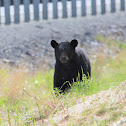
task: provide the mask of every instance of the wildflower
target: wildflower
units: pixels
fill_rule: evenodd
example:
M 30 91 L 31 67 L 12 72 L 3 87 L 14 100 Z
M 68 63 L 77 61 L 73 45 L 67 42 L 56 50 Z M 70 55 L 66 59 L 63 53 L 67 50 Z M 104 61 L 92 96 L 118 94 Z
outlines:
M 38 80 L 36 80 L 35 83 L 38 84 Z

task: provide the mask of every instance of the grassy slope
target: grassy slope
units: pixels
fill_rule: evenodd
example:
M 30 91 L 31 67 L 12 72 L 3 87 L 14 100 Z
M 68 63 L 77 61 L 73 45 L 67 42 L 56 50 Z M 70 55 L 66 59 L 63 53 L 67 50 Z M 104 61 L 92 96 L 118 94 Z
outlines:
M 75 105 L 77 100 L 82 98 L 84 102 L 86 96 L 92 95 L 101 91 L 102 90 L 108 90 L 109 88 L 113 88 L 126 79 L 126 60 L 125 56 L 126 52 L 126 46 L 124 43 L 113 40 L 99 36 L 97 38 L 98 42 L 103 42 L 106 44 L 104 48 L 108 48 L 114 52 L 114 54 L 110 56 L 105 53 L 106 52 L 101 52 L 91 56 L 92 62 L 92 78 L 89 82 L 81 83 L 75 83 L 69 91 L 64 95 L 57 97 L 53 94 L 53 70 L 50 70 L 41 72 L 37 72 L 34 74 L 26 73 L 20 68 L 17 70 L 9 70 L 9 68 L 1 68 L 0 71 L 0 125 L 24 125 L 38 125 L 38 120 L 42 120 L 40 125 L 46 125 L 43 120 L 49 116 L 52 117 L 49 125 L 54 125 L 53 120 L 53 114 L 54 114 Z M 92 112 L 91 112 L 95 107 L 90 110 L 86 110 L 81 113 L 82 117 L 80 116 L 78 120 L 75 120 L 79 125 L 83 125 L 84 118 L 88 118 L 90 113 L 91 113 L 89 120 L 91 121 L 93 117 Z M 109 110 L 109 108 L 103 107 L 103 110 L 101 104 L 101 108 L 97 108 L 99 111 L 103 111 L 103 113 Z M 108 120 L 104 121 L 103 119 L 100 124 L 109 124 L 113 121 Z M 73 125 L 77 123 L 70 120 L 75 117 L 71 117 L 68 122 Z M 126 116 L 125 113 L 120 113 Z M 114 121 L 118 120 L 117 117 Z M 123 117 L 120 114 L 119 117 Z M 102 105 L 105 106 L 107 105 Z

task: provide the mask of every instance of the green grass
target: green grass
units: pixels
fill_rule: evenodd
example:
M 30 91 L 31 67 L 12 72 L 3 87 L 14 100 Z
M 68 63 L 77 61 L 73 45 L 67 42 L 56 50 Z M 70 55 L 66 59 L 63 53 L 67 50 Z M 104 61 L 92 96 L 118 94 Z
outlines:
M 96 39 L 98 42 L 108 44 L 106 45 L 110 48 L 114 48 L 117 49 L 115 48 L 120 49 L 126 49 L 126 43 L 122 41 L 119 41 L 115 39 L 109 38 L 102 36 L 96 36 Z
M 83 82 L 77 82 L 73 84 L 71 88 L 68 92 L 57 97 L 54 95 L 53 88 L 53 76 L 54 70 L 50 70 L 39 72 L 39 71 L 34 74 L 28 73 L 23 72 L 22 68 L 17 69 L 16 71 L 12 70 L 11 71 L 7 68 L 1 68 L 0 71 L 0 125 L 4 126 L 5 125 L 27 126 L 31 124 L 36 125 L 37 120 L 41 120 L 50 116 L 59 111 L 74 105 L 75 103 L 76 105 L 76 100 L 83 97 L 84 96 L 91 95 L 101 91 L 102 90 L 106 90 L 110 88 L 114 88 L 114 87 L 119 85 L 119 83 L 125 80 L 126 80 L 126 60 L 125 56 L 126 52 L 126 45 L 122 42 L 115 41 L 110 39 L 99 36 L 96 39 L 100 42 L 107 43 L 107 47 L 113 49 L 111 50 L 115 51 L 119 48 L 119 51 L 114 58 L 109 56 L 105 56 L 104 54 L 99 54 L 95 56 L 95 58 L 91 64 L 92 68 L 92 77 L 90 81 L 89 82 L 85 79 L 83 79 Z M 100 108 L 102 109 L 98 111 L 104 114 L 107 111 L 106 108 Z M 112 120 L 108 120 L 105 122 L 103 122 L 103 124 L 107 124 Z M 111 118 L 113 121 L 114 115 L 114 114 L 112 114 Z M 52 119 L 51 124 L 51 125 L 55 125 Z M 88 110 L 85 114 L 89 114 Z M 44 125 L 44 123 L 41 124 Z

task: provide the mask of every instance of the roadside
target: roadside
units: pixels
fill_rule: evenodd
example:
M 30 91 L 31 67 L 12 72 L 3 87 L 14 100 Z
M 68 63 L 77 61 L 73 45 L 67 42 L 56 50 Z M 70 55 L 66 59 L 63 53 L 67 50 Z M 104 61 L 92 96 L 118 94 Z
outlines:
M 36 66 L 43 66 L 40 73 L 36 69 L 36 73 L 33 75 L 31 71 L 27 73 L 20 68 L 16 70 L 11 70 L 7 68 L 1 70 L 0 83 L 1 81 L 1 104 L 0 125 L 31 125 L 31 123 L 35 125 L 61 125 L 73 124 L 76 125 L 90 125 L 94 124 L 103 125 L 125 125 L 126 110 L 125 105 L 126 94 L 125 88 L 126 82 L 124 81 L 126 77 L 125 70 L 126 72 L 126 61 L 125 57 L 126 51 L 126 35 L 125 37 L 126 29 L 125 14 L 121 12 L 121 15 L 117 14 L 111 15 L 106 15 L 107 20 L 102 16 L 74 19 L 74 18 L 67 20 L 53 20 L 46 22 L 33 22 L 29 24 L 13 25 L 4 27 L 2 26 L 4 32 L 1 32 L 0 36 L 1 42 L 0 46 L 1 48 L 1 54 L 3 54 L 3 60 L 1 57 L 1 62 L 2 66 L 6 62 L 13 66 L 14 66 L 15 61 L 18 61 L 28 65 L 33 71 L 34 67 L 40 68 Z M 53 70 L 42 70 L 45 68 L 53 68 L 54 62 L 54 55 L 53 50 L 50 45 L 51 38 L 57 40 L 58 42 L 63 41 L 70 41 L 74 38 L 78 39 L 79 45 L 86 53 L 90 58 L 92 65 L 92 79 L 91 84 L 85 85 L 82 83 L 78 83 L 78 85 L 73 85 L 70 91 L 61 97 L 57 97 L 53 96 Z M 29 65 L 33 63 L 33 67 Z M 121 84 L 117 87 L 114 87 L 119 84 Z M 114 20 L 119 19 L 121 20 Z M 107 90 L 109 91 L 102 91 Z

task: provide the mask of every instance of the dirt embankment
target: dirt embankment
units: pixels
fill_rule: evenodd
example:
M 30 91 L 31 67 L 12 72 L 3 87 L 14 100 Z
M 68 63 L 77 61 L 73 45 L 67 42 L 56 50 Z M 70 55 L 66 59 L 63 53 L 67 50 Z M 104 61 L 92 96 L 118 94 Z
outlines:
M 22 23 L 18 25 L 2 26 L 0 26 L 0 64 L 7 63 L 13 66 L 14 65 L 18 66 L 20 64 L 27 66 L 32 70 L 35 68 L 39 68 L 41 66 L 52 68 L 54 64 L 54 55 L 53 50 L 50 45 L 50 41 L 53 39 L 57 40 L 58 42 L 65 41 L 70 41 L 73 39 L 77 39 L 79 42 L 79 44 L 89 56 L 96 53 L 94 52 L 97 50 L 102 49 L 102 45 L 96 41 L 95 37 L 99 35 L 116 38 L 124 42 L 126 42 L 126 13 L 125 12 L 113 14 L 107 14 L 103 16 L 92 16 L 64 19 L 35 22 L 27 23 Z

